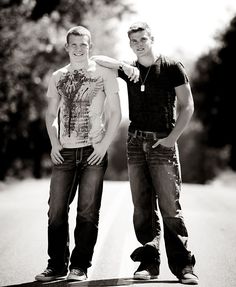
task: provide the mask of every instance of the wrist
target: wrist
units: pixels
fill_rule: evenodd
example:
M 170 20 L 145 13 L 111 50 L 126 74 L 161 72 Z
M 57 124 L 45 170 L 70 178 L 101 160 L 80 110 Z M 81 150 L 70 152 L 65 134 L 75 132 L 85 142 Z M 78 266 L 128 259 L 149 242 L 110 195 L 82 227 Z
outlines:
M 120 62 L 119 65 L 119 69 L 123 71 L 124 68 L 126 64 L 124 62 Z
M 171 142 L 174 143 L 177 141 L 178 137 L 177 135 L 173 134 L 169 134 L 169 136 L 168 137 Z
M 54 147 L 61 146 L 60 141 L 59 143 L 58 139 L 54 139 L 50 141 L 52 142 L 51 143 L 52 147 Z
M 104 139 L 100 142 L 104 149 L 107 150 L 108 150 L 108 149 L 110 145 L 110 141 L 106 138 L 102 138 Z

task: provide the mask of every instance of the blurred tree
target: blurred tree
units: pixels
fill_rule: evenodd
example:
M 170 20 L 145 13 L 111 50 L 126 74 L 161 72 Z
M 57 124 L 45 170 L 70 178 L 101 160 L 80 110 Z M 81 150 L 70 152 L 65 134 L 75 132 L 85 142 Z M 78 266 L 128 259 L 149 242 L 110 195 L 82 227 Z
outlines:
M 55 10 L 59 4 L 60 2 L 60 0 L 49 0 L 51 1 L 45 0 L 36 0 L 36 3 L 32 11 L 31 16 L 30 16 L 32 20 L 38 20 L 46 14 L 51 14 L 51 12 Z
M 204 130 L 205 143 L 210 147 L 216 148 L 224 152 L 230 145 L 229 166 L 236 171 L 236 140 L 234 132 L 235 124 L 236 89 L 234 69 L 236 65 L 236 15 L 231 21 L 229 27 L 217 38 L 218 42 L 218 48 L 211 50 L 208 54 L 204 55 L 197 61 L 195 73 L 192 83 L 193 92 L 195 103 L 196 116 L 202 123 Z M 217 156 L 221 156 L 219 152 Z
M 111 56 L 115 52 L 114 48 L 116 39 L 111 33 L 124 13 L 131 13 L 131 9 L 120 1 L 116 0 L 92 0 L 88 1 L 82 0 L 55 0 L 51 1 L 41 0 L 33 1 L 29 0 L 19 1 L 3 0 L 0 4 L 0 117 L 0 180 L 3 180 L 8 173 L 21 175 L 30 167 L 34 176 L 38 178 L 42 176 L 42 160 L 44 153 L 49 154 L 50 146 L 44 123 L 44 115 L 46 104 L 45 95 L 49 78 L 52 72 L 68 62 L 68 58 L 64 49 L 65 35 L 69 28 L 76 25 L 86 25 L 94 34 L 99 33 L 95 43 L 96 53 L 104 53 L 108 50 Z

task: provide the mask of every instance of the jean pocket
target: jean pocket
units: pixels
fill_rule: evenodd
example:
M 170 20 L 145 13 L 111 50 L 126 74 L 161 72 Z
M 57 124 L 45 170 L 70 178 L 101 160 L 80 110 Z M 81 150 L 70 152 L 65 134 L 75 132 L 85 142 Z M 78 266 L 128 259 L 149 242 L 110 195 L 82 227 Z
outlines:
M 95 168 L 104 167 L 106 168 L 108 164 L 108 154 L 107 151 L 103 158 L 99 164 L 95 163 L 93 164 L 89 164 L 86 160 L 86 166 L 95 167 Z
M 133 136 L 132 135 L 128 135 L 127 140 L 127 144 L 131 144 L 133 139 Z
M 175 146 L 171 147 L 168 147 L 164 145 L 160 144 L 158 145 L 160 149 L 161 148 L 163 150 L 170 151 L 174 151 L 175 150 Z

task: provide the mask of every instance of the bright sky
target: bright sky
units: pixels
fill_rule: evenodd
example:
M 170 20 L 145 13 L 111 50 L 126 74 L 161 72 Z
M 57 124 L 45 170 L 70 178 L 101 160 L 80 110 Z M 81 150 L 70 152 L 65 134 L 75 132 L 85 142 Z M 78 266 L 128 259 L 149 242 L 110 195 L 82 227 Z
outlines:
M 179 58 L 184 62 L 195 61 L 202 53 L 207 52 L 210 48 L 214 47 L 216 43 L 214 39 L 218 31 L 223 31 L 228 25 L 230 21 L 236 13 L 236 0 L 126 0 L 138 13 L 124 18 L 117 31 L 118 38 L 117 49 L 119 59 L 133 59 L 134 55 L 129 47 L 127 35 L 127 29 L 132 23 L 140 20 L 148 23 L 152 30 L 155 40 L 155 44 L 159 52 L 169 56 L 174 56 Z M 128 117 L 128 110 L 127 97 L 121 95 L 121 102 L 123 117 Z

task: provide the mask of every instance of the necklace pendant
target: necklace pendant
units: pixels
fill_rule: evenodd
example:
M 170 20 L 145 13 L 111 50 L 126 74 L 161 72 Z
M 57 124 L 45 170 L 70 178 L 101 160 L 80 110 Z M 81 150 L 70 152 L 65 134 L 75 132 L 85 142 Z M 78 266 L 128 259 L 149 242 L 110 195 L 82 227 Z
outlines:
M 141 86 L 141 90 L 140 88 L 141 92 L 143 92 L 145 91 L 145 85 L 143 83 Z

